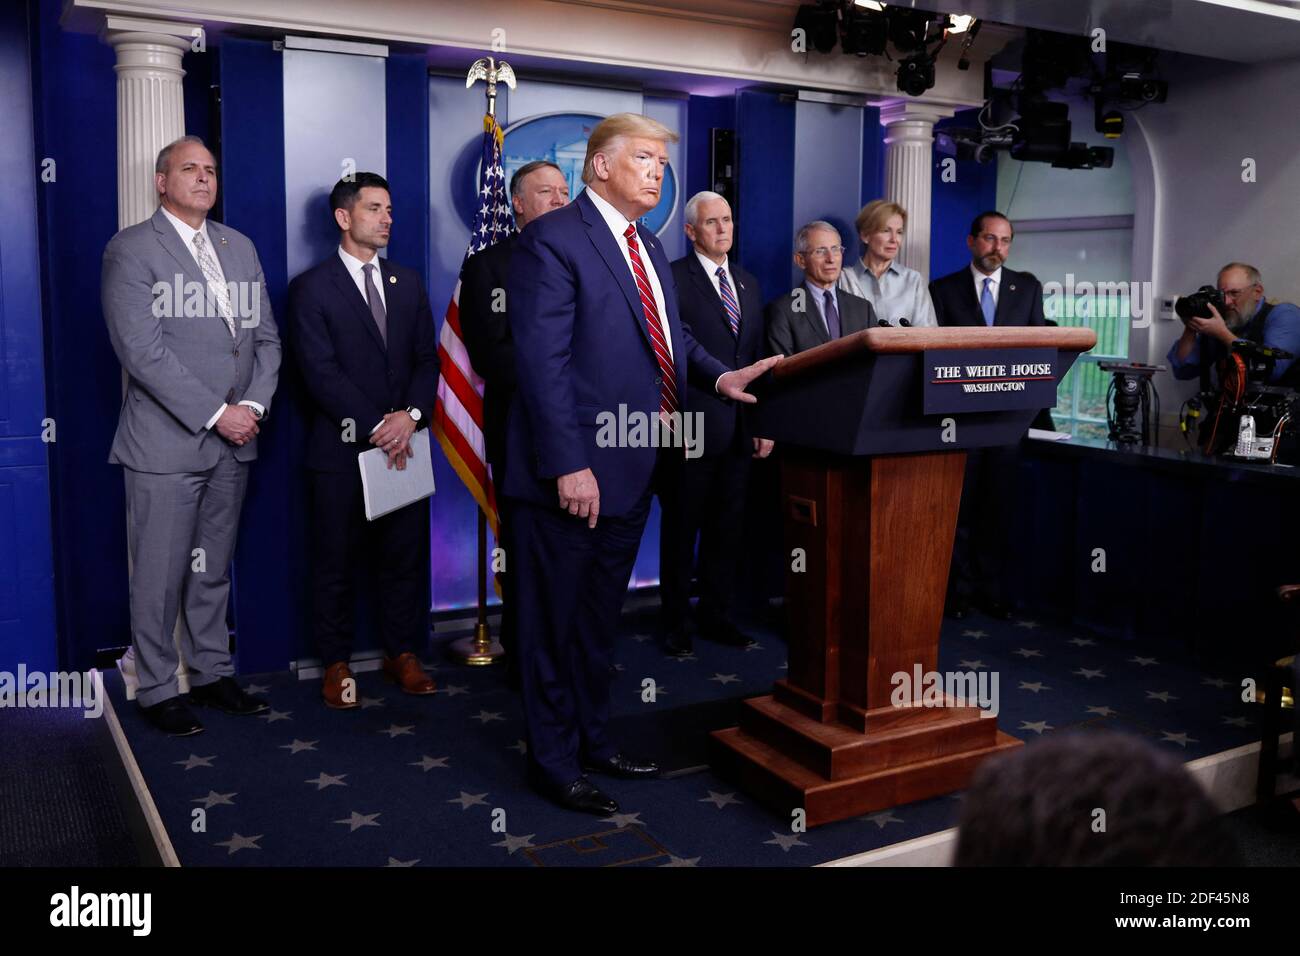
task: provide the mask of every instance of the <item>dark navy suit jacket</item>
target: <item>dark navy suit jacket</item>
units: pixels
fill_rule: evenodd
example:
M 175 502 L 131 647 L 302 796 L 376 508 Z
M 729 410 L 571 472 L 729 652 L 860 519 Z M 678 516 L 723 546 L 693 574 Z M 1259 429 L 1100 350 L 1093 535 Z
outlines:
M 639 412 L 651 421 L 657 416 L 660 399 L 660 375 L 633 276 L 620 247 L 598 209 L 584 192 L 573 202 L 534 221 L 522 232 L 513 254 L 507 288 L 508 316 L 515 346 L 517 389 L 508 420 L 505 494 L 547 506 L 557 506 L 556 478 L 591 467 L 599 485 L 601 514 L 616 517 L 628 512 L 642 497 L 652 482 L 658 450 L 652 447 L 597 446 L 598 415 Z M 653 266 L 664 294 L 678 390 L 683 410 L 688 410 L 688 372 L 711 384 L 728 369 L 684 332 L 679 318 L 673 272 L 659 242 L 647 228 L 637 228 L 642 255 Z
M 757 280 L 733 261 L 728 262 L 733 288 L 741 313 L 739 336 L 733 336 L 722 301 L 693 248 L 686 256 L 673 262 L 671 267 L 676 285 L 683 329 L 713 356 L 734 369 L 746 366 L 760 360 L 764 337 L 764 318 L 761 291 Z M 688 403 L 690 410 L 704 413 L 703 455 L 707 457 L 738 449 L 748 456 L 753 450 L 742 446 L 750 444 L 747 416 L 737 403 L 714 392 L 713 381 L 694 376 L 689 381 Z
M 430 421 L 437 391 L 438 359 L 434 320 L 421 276 L 414 270 L 380 259 L 380 268 L 386 305 L 387 348 L 367 304 L 336 251 L 324 261 L 300 274 L 290 283 L 288 312 L 292 347 L 302 373 L 303 384 L 311 398 L 306 464 L 309 469 L 323 471 L 357 470 L 356 455 L 371 449 L 369 432 L 389 412 L 415 406 L 422 412 L 421 428 Z M 343 442 L 343 420 L 353 420 L 355 441 Z
M 1033 274 L 1011 270 L 1003 266 L 994 320 L 994 327 L 1019 326 L 1041 326 L 1045 324 L 1042 301 L 1042 285 Z M 969 264 L 958 271 L 932 281 L 929 288 L 939 326 L 985 326 L 973 275 Z

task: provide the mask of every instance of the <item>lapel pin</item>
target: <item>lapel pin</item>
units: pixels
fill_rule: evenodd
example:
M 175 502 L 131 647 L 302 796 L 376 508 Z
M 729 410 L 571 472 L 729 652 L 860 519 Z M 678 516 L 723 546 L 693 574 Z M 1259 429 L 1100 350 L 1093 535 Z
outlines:
M 1009 291 L 1015 291 L 1015 287 L 1014 284 L 1008 286 Z
M 219 240 L 220 244 L 225 245 L 227 244 L 227 239 L 225 236 L 221 236 Z
M 390 275 L 389 280 L 390 284 L 396 284 L 398 278 L 394 275 Z

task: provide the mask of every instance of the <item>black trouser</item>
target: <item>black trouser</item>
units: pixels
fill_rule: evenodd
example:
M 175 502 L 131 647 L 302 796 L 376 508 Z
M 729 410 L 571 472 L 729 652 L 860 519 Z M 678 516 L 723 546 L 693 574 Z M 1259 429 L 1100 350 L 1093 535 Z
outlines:
M 718 620 L 737 625 L 741 605 L 738 575 L 744 551 L 743 538 L 746 495 L 751 456 L 736 449 L 721 454 L 684 461 L 681 482 L 665 482 L 660 494 L 661 514 L 660 543 L 660 585 L 663 625 L 666 632 L 682 632 L 685 628 L 692 574 L 696 566 L 696 539 L 699 535 L 699 621 Z
M 1013 511 L 1018 449 L 1015 445 L 971 450 L 968 455 L 948 589 L 949 600 L 1007 602 L 1008 596 L 1005 584 L 1007 543 Z
M 380 644 L 390 658 L 407 651 L 419 653 L 426 649 L 429 630 L 429 610 L 427 605 L 429 512 L 427 498 L 370 522 L 365 519 L 361 480 L 356 469 L 343 472 L 311 472 L 312 618 L 316 641 L 324 667 L 350 659 L 355 629 L 356 575 L 364 570 L 370 582 L 372 614 L 379 629 Z

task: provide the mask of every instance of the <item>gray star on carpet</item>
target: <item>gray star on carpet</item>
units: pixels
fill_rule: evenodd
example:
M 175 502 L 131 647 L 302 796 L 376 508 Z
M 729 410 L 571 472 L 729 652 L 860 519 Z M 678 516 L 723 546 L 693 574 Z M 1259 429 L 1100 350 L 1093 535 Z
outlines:
M 710 802 L 714 804 L 716 808 L 721 809 L 729 805 L 740 805 L 741 803 L 735 796 L 735 792 L 721 793 L 709 790 L 706 798 L 700 798 L 698 802 Z
M 651 639 L 651 635 L 643 634 L 636 634 L 631 636 L 633 640 L 639 643 L 643 643 Z
M 215 806 L 220 805 L 233 805 L 233 797 L 237 795 L 237 792 L 222 794 L 210 790 L 206 797 L 196 798 L 190 802 L 203 804 L 204 809 L 210 809 Z
M 1072 673 L 1090 680 L 1095 677 L 1105 677 L 1105 674 L 1099 669 L 1080 668 Z
M 282 720 L 291 720 L 291 716 L 292 711 L 281 712 L 270 708 L 267 712 L 256 715 L 261 719 L 265 719 L 269 723 L 273 723 Z
M 1020 648 L 1012 652 L 1027 659 L 1033 657 L 1042 657 L 1041 652 L 1035 649 Z
M 379 827 L 380 825 L 375 820 L 382 812 L 378 812 L 371 814 L 361 814 L 356 811 L 352 811 L 349 818 L 333 821 L 337 824 L 342 824 L 350 826 L 350 832 L 354 832 L 362 827 Z
M 527 754 L 527 745 L 526 741 L 522 739 L 518 739 L 515 744 L 510 745 L 506 748 L 509 749 L 516 750 L 521 756 Z
M 669 862 L 660 865 L 663 867 L 695 867 L 699 864 L 700 857 L 690 858 L 683 858 L 670 855 Z
M 794 846 L 809 846 L 801 840 L 797 834 L 786 835 L 772 831 L 774 839 L 763 842 L 765 845 L 770 844 L 780 846 L 784 852 L 788 852 Z
M 756 642 L 746 646 L 742 649 L 746 652 L 755 651 L 760 651 L 764 649 L 762 645 Z
M 1019 729 L 1024 730 L 1032 730 L 1040 735 L 1049 730 L 1055 728 L 1046 721 L 1037 721 L 1035 722 L 1021 721 Z
M 1014 622 L 1015 626 L 1031 630 L 1035 629 L 1039 626 L 1038 622 L 1031 620 L 1019 620 Z
M 962 631 L 962 636 L 978 639 L 988 636 L 988 632 L 981 629 L 968 629 Z
M 392 740 L 398 736 L 413 735 L 414 725 L 400 725 L 392 724 L 387 728 L 377 731 L 378 734 L 387 734 Z
M 502 841 L 492 844 L 493 846 L 504 847 L 512 856 L 517 849 L 533 847 L 532 840 L 535 834 L 531 834 L 524 836 L 514 837 L 506 833 Z
M 1174 733 L 1166 731 L 1161 731 L 1162 735 L 1161 742 L 1166 742 L 1176 743 L 1185 748 L 1190 742 L 1199 742 L 1197 738 L 1190 738 L 1187 733 Z
M 724 686 L 733 682 L 739 682 L 740 678 L 735 674 L 726 674 L 716 673 L 709 681 L 718 682 Z
M 474 805 L 486 805 L 485 799 L 488 795 L 487 793 L 475 794 L 470 794 L 460 790 L 459 797 L 445 801 L 449 803 L 459 803 L 463 811 Z
M 1223 723 L 1240 728 L 1244 728 L 1248 727 L 1250 723 L 1249 719 L 1243 716 L 1238 716 L 1234 717 L 1227 717 L 1223 718 Z
M 1147 699 L 1155 699 L 1167 703 L 1172 700 L 1176 700 L 1180 698 L 1167 691 L 1156 692 L 1148 691 L 1146 693 Z
M 478 715 L 471 715 L 471 719 L 479 720 L 484 725 L 493 721 L 500 721 L 504 722 L 505 718 L 500 712 L 489 712 L 481 709 Z
M 259 850 L 263 849 L 256 842 L 264 837 L 260 835 L 249 837 L 245 837 L 237 833 L 233 833 L 231 838 L 226 841 L 221 841 L 214 844 L 216 846 L 228 847 L 228 856 L 242 849 L 255 849 Z
M 684 655 L 664 655 L 666 660 L 672 660 L 681 663 L 698 661 L 698 657 L 692 652 Z
M 880 830 L 884 828 L 891 823 L 903 823 L 903 820 L 893 815 L 891 810 L 886 810 L 866 815 L 860 818 L 865 821 L 875 823 Z
M 304 783 L 313 784 L 317 785 L 318 792 L 332 786 L 349 786 L 343 779 L 349 774 L 345 773 L 337 775 L 332 775 L 321 772 L 317 778 L 311 778 L 304 781 Z
M 1108 706 L 1089 706 L 1086 708 L 1087 712 L 1095 714 L 1102 717 L 1110 717 L 1119 713 Z
M 420 861 L 418 858 L 407 861 L 402 861 L 390 856 L 386 865 L 387 868 L 410 868 Z
M 270 688 L 267 686 L 255 684 L 249 684 L 244 689 L 245 692 L 249 694 L 265 694 L 269 692 Z
M 602 819 L 602 822 L 608 823 L 619 828 L 635 825 L 644 827 L 646 825 L 639 818 L 640 814 L 639 813 L 618 813 Z
M 1140 656 L 1136 656 L 1128 660 L 1131 663 L 1135 663 L 1141 666 L 1146 666 L 1158 664 L 1158 660 L 1155 658 L 1149 658 Z
M 625 665 L 621 663 L 615 663 L 613 666 L 616 671 L 620 672 L 624 672 L 626 669 Z
M 449 685 L 443 688 L 439 688 L 435 693 L 441 693 L 451 697 L 469 693 L 469 689 L 468 685 Z
M 1076 637 L 1068 640 L 1068 643 L 1073 644 L 1079 647 L 1092 646 L 1097 643 L 1092 639 L 1086 638 Z
M 1053 689 L 1040 682 L 1029 682 L 1019 681 L 1019 689 L 1038 693 L 1044 690 L 1049 690 Z
M 779 669 L 784 670 L 788 670 L 788 660 L 779 665 Z
M 362 710 L 374 707 L 379 707 L 384 706 L 385 701 L 384 697 L 373 698 L 362 696 L 359 703 Z
M 215 759 L 216 755 L 202 757 L 192 754 L 186 760 L 173 762 L 177 765 L 183 766 L 186 771 L 192 770 L 197 767 L 212 767 L 211 761 Z
M 447 768 L 448 757 L 435 758 L 425 755 L 420 760 L 407 765 L 420 767 L 425 772 L 436 768 L 443 769 Z
M 316 745 L 320 740 L 304 741 L 295 738 L 290 744 L 280 745 L 279 749 L 286 749 L 290 750 L 291 755 L 304 751 L 316 751 Z
M 1229 682 L 1220 678 L 1203 678 L 1202 684 L 1216 687 L 1218 690 L 1228 686 Z
M 961 660 L 958 666 L 972 670 L 982 669 L 986 667 L 983 661 L 978 659 L 976 660 Z

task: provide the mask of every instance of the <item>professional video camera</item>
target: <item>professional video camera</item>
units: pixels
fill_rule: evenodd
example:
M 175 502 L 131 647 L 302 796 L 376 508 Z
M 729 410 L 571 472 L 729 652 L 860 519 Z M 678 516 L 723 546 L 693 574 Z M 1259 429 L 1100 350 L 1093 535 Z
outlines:
M 1125 444 L 1151 444 L 1151 413 L 1154 406 L 1155 420 L 1159 420 L 1159 398 L 1151 380 L 1155 372 L 1163 371 L 1166 367 L 1141 363 L 1105 362 L 1098 365 L 1099 370 L 1112 373 L 1112 379 L 1107 391 L 1106 404 L 1109 440 Z
M 1218 364 L 1219 394 L 1199 395 L 1185 406 L 1192 408 L 1192 417 L 1199 417 L 1200 408 L 1217 403 L 1213 416 L 1202 430 L 1203 451 L 1208 454 L 1241 459 L 1276 463 L 1280 457 L 1289 464 L 1297 455 L 1295 422 L 1300 413 L 1300 395 L 1292 389 L 1267 384 L 1277 361 L 1293 358 L 1290 353 L 1246 340 L 1233 342 L 1231 352 Z
M 1175 312 L 1184 323 L 1193 318 L 1212 318 L 1208 306 L 1212 305 L 1222 315 L 1227 311 L 1223 295 L 1215 286 L 1203 285 L 1193 294 L 1177 298 L 1175 302 Z

